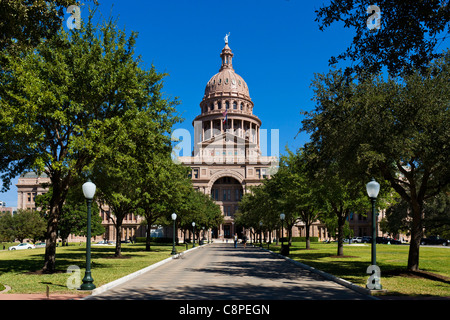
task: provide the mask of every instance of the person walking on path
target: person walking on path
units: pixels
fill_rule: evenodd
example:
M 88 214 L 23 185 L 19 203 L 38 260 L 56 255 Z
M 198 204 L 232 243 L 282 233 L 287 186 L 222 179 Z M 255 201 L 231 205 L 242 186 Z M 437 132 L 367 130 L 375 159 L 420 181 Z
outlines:
M 237 233 L 235 233 L 234 238 L 234 247 L 237 248 L 237 244 L 238 238 Z
M 242 240 L 243 246 L 244 244 L 244 250 L 246 247 L 247 237 L 248 236 L 244 235 Z

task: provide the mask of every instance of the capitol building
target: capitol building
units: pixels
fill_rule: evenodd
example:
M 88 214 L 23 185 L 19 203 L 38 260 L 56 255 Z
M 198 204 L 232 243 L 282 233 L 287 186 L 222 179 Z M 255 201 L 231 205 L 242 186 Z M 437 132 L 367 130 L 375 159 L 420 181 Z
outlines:
M 224 223 L 212 231 L 212 237 L 222 239 L 230 238 L 237 232 L 240 236 L 243 230 L 237 230 L 234 225 L 234 215 L 238 208 L 238 204 L 244 193 L 249 192 L 249 187 L 259 185 L 264 178 L 268 177 L 275 172 L 278 164 L 277 156 L 262 156 L 260 147 L 261 137 L 260 131 L 261 121 L 253 112 L 254 104 L 251 99 L 248 86 L 244 79 L 235 72 L 233 65 L 233 54 L 228 44 L 228 36 L 225 36 L 225 46 L 220 53 L 221 63 L 219 72 L 212 76 L 206 85 L 204 95 L 200 105 L 200 114 L 193 120 L 194 132 L 194 149 L 191 156 L 184 156 L 178 157 L 178 161 L 192 169 L 192 179 L 194 188 L 211 196 L 220 207 L 224 218 Z
M 247 83 L 234 69 L 233 62 L 234 55 L 228 43 L 228 36 L 225 36 L 225 45 L 220 53 L 220 69 L 207 81 L 203 97 L 199 104 L 199 113 L 192 122 L 194 129 L 193 150 L 187 150 L 189 155 L 177 156 L 174 160 L 191 169 L 191 175 L 194 188 L 210 196 L 220 207 L 224 220 L 222 224 L 209 231 L 208 238 L 225 241 L 237 233 L 240 237 L 244 234 L 250 235 L 249 231 L 234 225 L 234 216 L 239 208 L 239 202 L 244 194 L 250 192 L 250 187 L 260 185 L 264 178 L 269 178 L 277 171 L 278 159 L 274 154 L 278 155 L 279 150 L 275 150 L 272 138 L 271 156 L 262 155 L 263 144 L 267 142 L 267 131 L 261 128 L 262 122 L 254 113 L 254 106 Z M 32 172 L 21 174 L 16 186 L 18 190 L 18 209 L 29 209 L 36 210 L 35 197 L 48 191 L 49 178 L 44 175 L 38 176 Z M 145 227 L 141 226 L 142 217 L 130 212 L 123 221 L 122 240 L 132 237 L 145 237 Z M 109 208 L 99 203 L 102 224 L 105 228 L 105 234 L 93 240 L 105 239 L 116 241 L 116 232 Z M 370 220 L 362 216 L 349 219 L 350 226 L 354 231 L 355 236 L 370 234 Z M 310 235 L 321 240 L 329 238 L 326 227 L 317 220 L 311 227 Z M 305 225 L 300 220 L 292 229 L 293 236 L 305 236 Z M 171 236 L 171 228 L 162 228 L 155 225 L 152 236 Z M 70 236 L 68 241 L 85 241 L 85 237 Z M 275 143 L 277 149 L 279 144 Z

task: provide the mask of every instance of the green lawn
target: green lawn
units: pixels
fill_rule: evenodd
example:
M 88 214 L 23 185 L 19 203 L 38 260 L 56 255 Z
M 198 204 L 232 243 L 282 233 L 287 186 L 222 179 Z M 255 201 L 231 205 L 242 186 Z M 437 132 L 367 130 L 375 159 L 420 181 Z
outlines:
M 437 296 L 450 296 L 450 248 L 436 248 L 421 246 L 420 253 L 419 269 L 425 272 L 420 275 L 407 273 L 406 270 L 409 246 L 405 245 L 387 245 L 377 244 L 377 263 L 381 271 L 381 283 L 384 289 L 388 290 L 387 295 Z M 311 250 L 306 250 L 304 243 L 293 243 L 289 257 L 308 265 L 347 280 L 364 288 L 369 275 L 365 273 L 367 268 L 371 263 L 371 246 L 352 246 L 344 245 L 344 257 L 337 257 L 337 244 L 311 243 Z M 279 246 L 270 245 L 270 250 L 279 251 Z
M 420 247 L 420 269 L 429 273 L 440 275 L 443 279 L 428 279 L 423 277 L 413 276 L 405 272 L 407 263 L 409 246 L 401 245 L 377 245 L 377 263 L 381 270 L 381 283 L 384 289 L 388 290 L 388 295 L 439 296 L 450 296 L 450 248 L 440 248 Z M 0 284 L 12 287 L 9 293 L 45 293 L 48 285 L 50 293 L 84 293 L 73 289 L 68 289 L 66 283 L 70 274 L 65 272 L 70 265 L 80 266 L 82 278 L 85 270 L 85 247 L 76 245 L 66 247 L 58 247 L 56 256 L 57 268 L 60 272 L 51 275 L 35 274 L 43 267 L 44 248 L 30 250 L 12 251 L 0 251 Z M 336 257 L 337 249 L 337 244 L 311 243 L 312 250 L 305 250 L 305 243 L 294 243 L 290 250 L 291 258 L 364 287 L 369 275 L 364 272 L 370 264 L 371 254 L 370 245 L 362 247 L 358 246 L 344 246 L 344 257 Z M 144 244 L 122 244 L 123 259 L 113 258 L 114 247 L 92 247 L 92 276 L 97 287 L 134 272 L 169 257 L 172 249 L 170 245 L 153 244 L 150 252 L 144 252 Z M 271 245 L 270 249 L 278 252 L 279 246 Z M 178 252 L 185 250 L 185 245 L 177 247 Z
M 44 259 L 44 248 L 38 248 L 29 250 L 9 251 L 0 251 L 0 284 L 10 286 L 11 290 L 7 293 L 45 293 L 48 285 L 50 293 L 84 293 L 75 289 L 71 290 L 66 287 L 67 280 L 71 274 L 65 272 L 70 265 L 78 265 L 81 270 L 81 278 L 85 272 L 85 247 L 77 245 L 66 247 L 57 247 L 56 266 L 58 272 L 54 274 L 38 274 L 42 268 Z M 92 246 L 92 276 L 97 287 L 139 270 L 171 256 L 172 245 L 152 244 L 150 252 L 144 251 L 145 244 L 137 244 L 122 244 L 122 252 L 123 258 L 114 258 L 114 246 L 103 247 L 97 246 Z M 179 253 L 187 248 L 183 245 L 176 248 Z

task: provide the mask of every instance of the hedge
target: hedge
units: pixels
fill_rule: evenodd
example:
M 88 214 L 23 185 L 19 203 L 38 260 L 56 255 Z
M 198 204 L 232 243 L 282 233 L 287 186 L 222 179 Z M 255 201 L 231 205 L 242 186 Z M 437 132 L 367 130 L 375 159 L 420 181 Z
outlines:
M 151 237 L 150 240 L 151 242 L 160 243 L 171 243 L 173 242 L 173 238 L 161 237 Z M 146 237 L 136 237 L 136 242 L 146 243 Z
M 306 242 L 306 237 L 302 236 L 304 237 L 292 237 L 292 241 L 295 242 Z M 319 238 L 317 237 L 310 237 L 310 242 L 319 242 Z

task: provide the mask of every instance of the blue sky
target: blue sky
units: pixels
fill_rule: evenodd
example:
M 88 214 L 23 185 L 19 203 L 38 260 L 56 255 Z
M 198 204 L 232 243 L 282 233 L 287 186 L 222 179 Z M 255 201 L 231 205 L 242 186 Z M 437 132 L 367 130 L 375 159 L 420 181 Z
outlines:
M 139 32 L 135 52 L 141 56 L 146 69 L 153 64 L 159 72 L 165 72 L 169 74 L 165 81 L 164 91 L 170 97 L 179 97 L 181 104 L 177 109 L 186 121 L 174 127 L 192 131 L 192 121 L 200 112 L 199 104 L 202 99 L 207 81 L 219 71 L 221 60 L 219 55 L 224 45 L 224 35 L 230 32 L 229 45 L 234 54 L 233 62 L 234 70 L 247 81 L 254 106 L 253 112 L 262 120 L 261 129 L 267 129 L 270 137 L 270 129 L 279 129 L 280 154 L 287 144 L 291 150 L 299 148 L 309 139 L 305 133 L 297 135 L 301 120 L 300 111 L 313 109 L 311 85 L 314 73 L 325 73 L 329 70 L 328 59 L 344 51 L 352 42 L 353 32 L 336 23 L 322 33 L 315 19 L 315 11 L 325 1 L 283 0 L 193 0 L 189 1 L 181 0 L 99 0 L 98 14 L 116 17 L 119 28 Z M 17 206 L 16 178 L 9 192 L 0 194 L 0 200 L 6 201 L 8 206 Z M 87 18 L 88 11 L 85 5 L 81 10 L 82 19 Z

